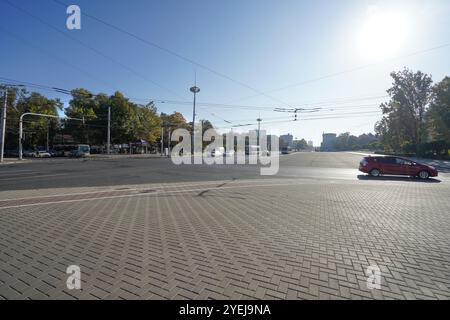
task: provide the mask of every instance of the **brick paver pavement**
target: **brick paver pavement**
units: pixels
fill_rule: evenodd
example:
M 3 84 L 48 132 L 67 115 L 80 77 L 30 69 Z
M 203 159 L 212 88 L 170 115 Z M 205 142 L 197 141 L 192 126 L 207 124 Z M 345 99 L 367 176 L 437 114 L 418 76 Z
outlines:
M 63 190 L 0 192 L 0 223 L 0 298 L 8 299 L 339 299 L 450 299 L 450 184 L 397 181 L 337 181 L 298 179 L 271 179 L 267 180 L 174 184 L 104 188 L 105 194 L 99 194 L 103 188 Z M 66 267 L 79 264 L 82 274 L 82 290 L 68 290 L 66 286 Z M 368 290 L 366 283 L 366 267 L 377 264 L 382 272 L 381 290 Z M 31 196 L 37 198 L 17 201 L 13 199 Z

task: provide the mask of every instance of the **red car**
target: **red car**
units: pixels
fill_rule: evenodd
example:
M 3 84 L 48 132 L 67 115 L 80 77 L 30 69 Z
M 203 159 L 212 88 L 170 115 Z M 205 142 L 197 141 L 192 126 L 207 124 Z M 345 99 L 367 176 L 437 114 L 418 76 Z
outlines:
M 369 156 L 364 158 L 360 163 L 359 170 L 372 176 L 377 177 L 384 174 L 393 175 L 404 175 L 414 177 L 418 177 L 422 179 L 427 179 L 430 177 L 434 177 L 438 176 L 438 171 L 434 167 L 398 157 L 386 156 L 387 157 L 379 156 L 373 157 Z

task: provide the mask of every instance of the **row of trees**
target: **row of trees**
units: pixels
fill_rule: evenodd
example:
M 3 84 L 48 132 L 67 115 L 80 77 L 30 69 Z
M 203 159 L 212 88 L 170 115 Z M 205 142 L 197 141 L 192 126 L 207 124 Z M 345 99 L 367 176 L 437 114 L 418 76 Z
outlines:
M 390 101 L 381 105 L 384 117 L 375 125 L 375 130 L 385 151 L 394 153 L 413 154 L 428 156 L 447 156 L 450 148 L 450 77 L 446 77 L 440 82 L 434 85 L 431 76 L 420 71 L 414 72 L 408 69 L 390 74 L 393 79 L 392 87 L 387 91 L 390 97 Z
M 121 93 L 117 92 L 110 96 L 103 94 L 94 94 L 85 89 L 76 89 L 71 92 L 72 97 L 67 108 L 63 109 L 63 103 L 58 99 L 50 99 L 37 92 L 28 92 L 23 89 L 9 89 L 8 96 L 6 138 L 6 150 L 16 150 L 18 143 L 18 124 L 20 115 L 27 112 L 59 116 L 63 113 L 70 118 L 84 119 L 84 121 L 62 120 L 30 116 L 26 118 L 24 125 L 25 143 L 26 147 L 46 146 L 47 141 L 50 147 L 55 144 L 64 144 L 69 136 L 76 143 L 84 143 L 92 145 L 105 146 L 107 138 L 107 130 L 108 108 L 111 107 L 111 142 L 116 145 L 145 139 L 153 148 L 159 148 L 162 127 L 174 129 L 181 128 L 191 129 L 191 123 L 188 123 L 181 113 L 175 112 L 171 114 L 159 113 L 153 102 L 143 105 L 132 102 Z M 209 121 L 203 120 L 204 130 L 213 127 Z M 169 130 L 166 129 L 164 139 L 168 139 Z
M 60 121 L 56 119 L 29 117 L 24 125 L 25 143 L 30 147 L 51 145 L 64 143 L 65 136 L 73 137 L 75 142 L 101 146 L 106 144 L 108 108 L 111 107 L 111 136 L 113 144 L 121 144 L 143 139 L 156 148 L 161 138 L 161 127 L 174 129 L 181 128 L 191 129 L 191 124 L 186 121 L 181 113 L 175 112 L 169 115 L 163 113 L 159 114 L 153 102 L 143 105 L 132 102 L 121 93 L 117 92 L 110 96 L 103 94 L 94 94 L 84 89 L 72 90 L 72 97 L 67 108 L 63 109 L 63 103 L 58 99 L 51 99 L 35 92 L 30 93 L 23 89 L 9 89 L 8 94 L 6 137 L 6 150 L 17 149 L 18 135 L 18 123 L 20 115 L 26 112 L 54 115 L 64 114 L 68 117 L 82 119 L 85 121 Z M 392 87 L 387 91 L 390 97 L 390 101 L 381 105 L 383 117 L 375 126 L 376 135 L 365 134 L 358 137 L 345 133 L 337 137 L 336 150 L 377 149 L 383 148 L 385 152 L 434 156 L 447 156 L 450 148 L 450 77 L 446 77 L 440 82 L 433 85 L 432 77 L 419 71 L 415 72 L 405 69 L 399 72 L 390 73 L 393 79 Z M 213 127 L 206 119 L 203 123 L 204 130 Z M 299 141 L 298 148 L 306 147 L 306 141 Z M 168 140 L 168 129 L 164 140 Z
M 371 150 L 375 150 L 381 148 L 377 137 L 371 133 L 367 134 L 364 134 L 357 136 L 352 135 L 348 132 L 346 132 L 337 136 L 336 140 L 335 149 L 338 151 L 347 151 L 368 149 Z
M 7 112 L 5 143 L 5 150 L 17 150 L 18 142 L 18 127 L 20 115 L 27 112 L 51 115 L 56 115 L 63 110 L 63 103 L 58 99 L 50 99 L 36 92 L 29 93 L 23 89 L 8 89 Z M 56 134 L 59 124 L 57 119 L 45 118 L 39 118 L 31 119 L 29 118 L 24 121 L 24 134 L 30 144 L 36 144 L 40 142 L 44 145 L 47 140 L 47 135 L 50 137 Z M 2 106 L 4 102 L 2 98 Z

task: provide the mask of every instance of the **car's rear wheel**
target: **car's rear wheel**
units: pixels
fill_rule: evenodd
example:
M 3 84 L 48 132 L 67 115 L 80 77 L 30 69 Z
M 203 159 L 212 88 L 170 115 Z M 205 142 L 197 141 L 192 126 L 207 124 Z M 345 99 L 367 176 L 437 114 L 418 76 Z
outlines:
M 370 174 L 371 176 L 376 177 L 380 176 L 380 171 L 377 169 L 372 169 L 370 172 Z
M 422 179 L 428 179 L 429 177 L 429 173 L 426 171 L 423 171 L 419 172 L 419 178 Z

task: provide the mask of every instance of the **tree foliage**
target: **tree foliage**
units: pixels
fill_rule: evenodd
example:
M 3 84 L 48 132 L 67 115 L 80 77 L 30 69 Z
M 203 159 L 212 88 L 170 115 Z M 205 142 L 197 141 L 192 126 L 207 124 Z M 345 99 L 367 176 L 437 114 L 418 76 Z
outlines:
M 345 151 L 358 150 L 367 149 L 374 150 L 378 148 L 378 138 L 371 133 L 358 136 L 351 135 L 348 131 L 347 133 L 340 134 L 336 139 L 336 143 L 335 147 L 337 151 Z
M 159 113 L 154 103 L 150 102 L 145 105 L 137 104 L 131 101 L 120 92 L 116 92 L 110 96 L 101 93 L 95 94 L 83 88 L 71 90 L 72 97 L 67 108 L 63 109 L 63 105 L 60 100 L 48 98 L 37 92 L 28 93 L 24 90 L 8 90 L 7 137 L 6 135 L 7 149 L 17 149 L 18 139 L 18 122 L 20 115 L 26 112 L 54 115 L 58 115 L 63 112 L 69 119 L 62 121 L 57 120 L 30 116 L 24 124 L 24 130 L 26 137 L 26 147 L 34 148 L 40 146 L 45 146 L 48 132 L 50 145 L 64 143 L 64 137 L 71 136 L 75 143 L 85 143 L 98 146 L 105 146 L 107 138 L 108 109 L 111 108 L 111 143 L 116 144 L 125 144 L 140 140 L 145 140 L 152 146 L 158 149 L 161 136 L 161 127 L 171 127 L 171 131 L 180 128 L 190 129 L 191 127 L 181 113 L 175 111 L 171 114 Z M 212 128 L 212 123 L 207 120 L 203 120 L 204 130 Z M 165 129 L 167 135 L 164 139 L 168 139 L 168 130 Z
M 298 140 L 294 141 L 294 148 L 298 150 L 304 150 L 308 148 L 308 144 L 306 140 L 304 139 L 300 139 L 302 140 Z
M 444 141 L 450 144 L 450 77 L 445 77 L 440 83 L 436 84 L 433 88 L 433 99 L 430 105 L 427 117 L 428 122 L 431 133 L 433 140 L 440 141 Z
M 16 90 L 8 90 L 8 98 L 7 117 L 5 141 L 6 145 L 6 150 L 11 150 L 17 148 L 19 132 L 18 134 L 19 120 L 20 116 L 25 113 L 33 113 L 58 116 L 58 111 L 62 111 L 63 103 L 58 99 L 50 99 L 37 92 L 28 93 L 26 90 Z M 50 137 L 55 134 L 58 123 L 56 119 L 32 116 L 29 116 L 24 119 L 24 128 L 25 148 L 29 145 L 39 145 L 44 146 L 46 142 L 48 132 Z
M 450 143 L 450 77 L 446 78 L 433 87 L 432 77 L 419 71 L 413 72 L 405 68 L 403 71 L 390 73 L 393 79 L 392 87 L 387 91 L 390 97 L 390 101 L 380 106 L 384 116 L 375 126 L 375 130 L 385 150 L 389 152 L 425 155 L 434 155 L 447 154 Z

